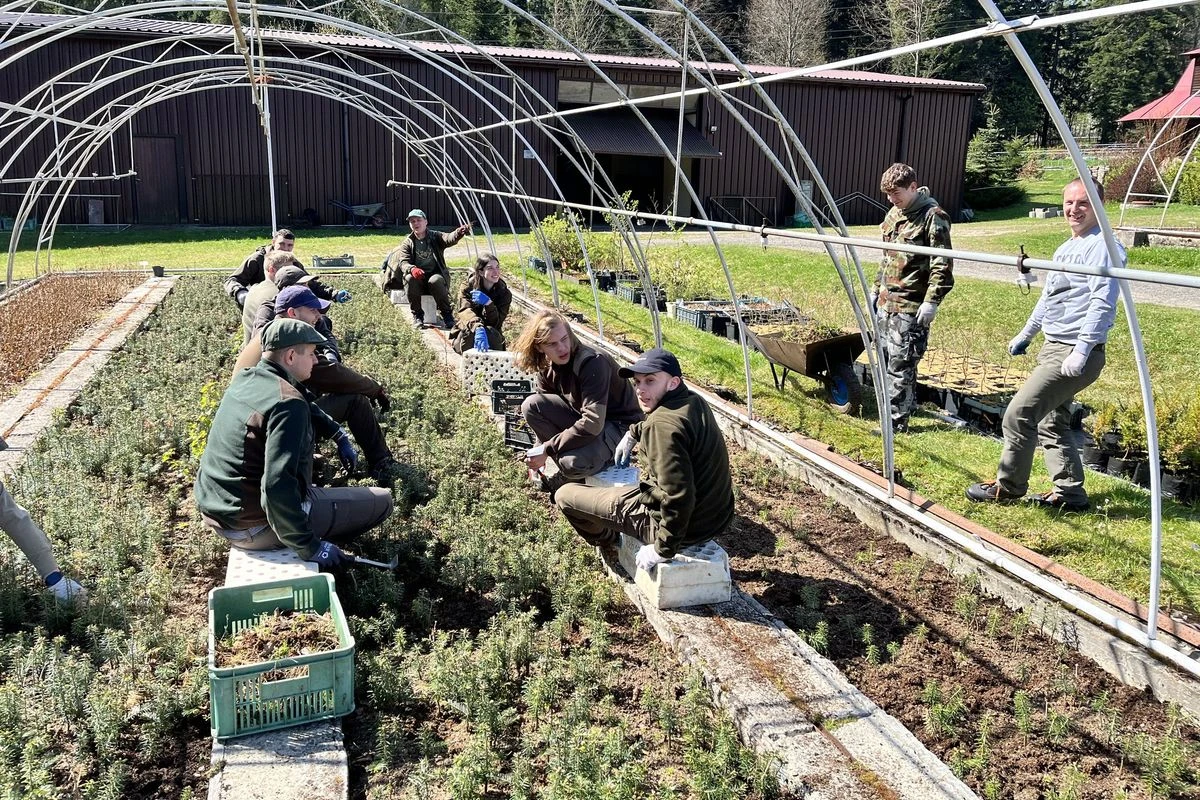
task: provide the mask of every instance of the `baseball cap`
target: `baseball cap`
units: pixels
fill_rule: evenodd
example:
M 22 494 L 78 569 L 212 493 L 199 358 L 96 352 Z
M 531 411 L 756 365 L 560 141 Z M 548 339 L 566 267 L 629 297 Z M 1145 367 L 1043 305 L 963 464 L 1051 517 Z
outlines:
M 264 328 L 261 334 L 261 342 L 263 351 L 279 350 L 303 344 L 324 344 L 327 340 L 314 327 L 300 320 L 287 317 L 277 317 Z
M 311 280 L 313 276 L 309 275 L 303 268 L 292 265 L 277 270 L 275 276 L 274 281 L 277 287 L 281 288 L 288 287 L 293 285 L 306 283 Z
M 675 355 L 666 349 L 660 348 L 654 348 L 642 354 L 638 360 L 628 367 L 619 368 L 619 376 L 627 379 L 636 374 L 649 374 L 662 371 L 673 377 L 681 377 L 681 368 Z
M 278 315 L 290 308 L 309 307 L 324 311 L 330 307 L 331 302 L 317 298 L 310 289 L 304 286 L 293 285 L 282 289 L 276 297 L 275 302 L 275 310 Z
M 423 219 L 427 219 L 426 215 L 424 211 L 420 209 L 411 209 L 406 218 L 407 219 L 414 217 L 422 218 Z

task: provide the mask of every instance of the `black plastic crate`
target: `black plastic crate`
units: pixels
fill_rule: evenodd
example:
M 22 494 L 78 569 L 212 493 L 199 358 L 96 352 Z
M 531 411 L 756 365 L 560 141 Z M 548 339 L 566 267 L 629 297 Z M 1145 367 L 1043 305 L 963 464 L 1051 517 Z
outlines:
M 704 325 L 703 330 L 719 337 L 727 337 L 727 331 L 732 325 L 732 318 L 727 314 L 719 311 L 707 314 L 703 320 Z
M 521 451 L 531 448 L 537 442 L 534 433 L 522 415 L 518 412 L 505 412 L 504 441 L 508 447 Z
M 617 284 L 617 295 L 623 299 L 636 304 L 641 304 L 643 292 L 641 285 L 634 283 L 626 283 L 622 282 Z
M 547 264 L 543 259 L 536 257 L 530 257 L 528 260 L 529 267 L 538 272 L 545 274 L 547 271 Z
M 682 323 L 690 325 L 700 330 L 706 330 L 706 317 L 709 317 L 716 313 L 709 309 L 701 307 L 691 308 L 677 304 L 675 311 L 675 318 Z
M 525 398 L 532 394 L 532 385 L 530 380 L 492 380 L 491 388 L 492 412 L 498 414 L 511 412 L 519 412 L 520 407 Z

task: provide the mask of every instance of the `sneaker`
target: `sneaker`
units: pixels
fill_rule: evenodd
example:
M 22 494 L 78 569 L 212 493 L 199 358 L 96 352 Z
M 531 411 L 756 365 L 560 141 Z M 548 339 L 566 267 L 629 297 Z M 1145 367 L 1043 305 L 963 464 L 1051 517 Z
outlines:
M 414 327 L 419 330 L 423 329 L 425 326 L 424 316 L 420 316 L 414 315 Z
M 1010 494 L 1001 489 L 997 481 L 993 480 L 973 484 L 966 489 L 966 499 L 977 502 L 1011 503 L 1019 500 L 1020 496 Z
M 1031 502 L 1036 506 L 1050 510 L 1061 510 L 1069 512 L 1084 512 L 1090 510 L 1090 504 L 1087 500 L 1079 501 L 1069 501 L 1055 491 L 1051 491 L 1035 496 Z

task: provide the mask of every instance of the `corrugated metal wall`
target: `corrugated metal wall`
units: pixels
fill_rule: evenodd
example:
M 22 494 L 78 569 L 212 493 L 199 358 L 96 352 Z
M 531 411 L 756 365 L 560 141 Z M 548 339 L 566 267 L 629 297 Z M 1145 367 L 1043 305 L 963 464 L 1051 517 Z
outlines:
M 963 172 L 974 95 L 968 93 L 903 86 L 891 87 L 798 82 L 770 85 L 769 94 L 797 134 L 829 188 L 849 225 L 881 221 L 884 212 L 860 196 L 886 204 L 878 188 L 881 173 L 897 159 L 911 164 L 945 208 L 954 215 L 961 205 Z M 774 197 L 780 216 L 796 206 L 791 194 L 768 159 L 727 110 L 708 97 L 702 130 L 723 153 L 722 159 L 702 161 L 698 179 L 709 197 L 730 196 Z M 744 113 L 770 150 L 787 166 L 791 163 L 782 135 L 770 120 Z M 745 89 L 734 96 L 751 107 L 762 110 L 762 102 Z M 794 153 L 802 180 L 813 177 Z
M 390 215 L 402 217 L 411 207 L 423 207 L 437 226 L 449 226 L 461 221 L 448 197 L 431 189 L 385 187 L 389 179 L 442 183 L 441 156 L 433 166 L 403 139 L 394 139 L 383 125 L 362 112 L 330 97 L 280 88 L 270 92 L 279 220 L 313 209 L 327 222 L 342 222 L 346 214 L 329 203 L 331 199 L 355 204 L 387 201 Z M 80 184 L 63 222 L 87 222 L 86 199 L 103 195 L 105 222 L 167 221 L 219 225 L 270 225 L 265 142 L 254 106 L 244 86 L 193 93 L 149 106 L 135 117 L 132 130 L 135 153 L 144 137 L 169 137 L 177 142 L 177 165 L 138 165 L 140 172 L 178 171 L 179 205 L 169 221 L 138 207 L 138 193 L 133 179 Z M 374 59 L 412 78 L 411 83 L 391 87 L 410 97 L 409 106 L 392 112 L 397 118 L 407 116 L 426 127 L 425 135 L 442 133 L 442 99 L 465 113 L 466 121 L 451 122 L 454 127 L 495 123 L 501 118 L 444 72 L 412 60 L 372 55 Z M 460 168 L 469 185 L 543 196 L 550 192 L 549 179 L 510 129 L 497 129 L 484 135 L 499 152 L 482 170 L 457 143 L 450 143 L 444 158 Z M 133 40 L 116 37 L 74 38 L 33 53 L 0 87 L 5 102 L 15 102 L 48 77 Z M 557 85 L 553 70 L 533 65 L 516 70 L 533 89 L 518 88 L 517 104 L 546 110 L 545 103 L 528 101 L 532 91 L 554 107 Z M 44 175 L 43 159 L 53 150 L 54 135 L 51 128 L 17 159 L 4 177 Z M 489 99 L 502 115 L 527 116 L 528 110 L 512 111 L 512 79 L 498 76 L 488 79 L 500 92 Z M 503 203 L 518 225 L 527 224 L 514 202 L 481 198 L 484 213 L 494 225 L 505 219 Z M 126 126 L 114 140 L 117 173 L 130 169 L 130 130 Z M 553 167 L 554 159 L 547 137 L 528 126 L 521 126 L 531 148 Z M 26 184 L 9 184 L 0 198 L 0 214 L 13 215 Z M 87 113 L 111 102 L 134 83 L 104 90 L 87 104 Z M 86 170 L 112 174 L 107 145 Z M 374 87 L 365 92 L 390 109 L 405 102 Z M 159 68 L 153 75 L 179 74 L 183 68 Z M 518 183 L 506 172 L 515 163 Z M 428 109 L 433 119 L 422 119 L 421 108 Z
M 313 209 L 327 222 L 342 222 L 345 214 L 328 203 L 332 198 L 354 204 L 386 201 L 391 216 L 403 216 L 410 207 L 422 207 L 437 227 L 463 222 L 444 192 L 413 187 L 385 187 L 388 179 L 441 184 L 445 160 L 459 167 L 468 185 L 550 197 L 551 183 L 533 153 L 555 170 L 556 156 L 547 137 L 528 124 L 520 127 L 532 144 L 532 154 L 504 127 L 478 135 L 498 150 L 500 163 L 476 167 L 459 142 L 448 145 L 445 156 L 423 156 L 421 148 L 395 137 L 366 114 L 328 97 L 276 88 L 271 95 L 279 220 Z M 907 85 L 871 86 L 825 81 L 770 84 L 770 94 L 798 133 L 837 199 L 860 193 L 881 203 L 878 176 L 893 160 L 908 160 L 949 212 L 958 212 L 973 96 L 970 92 Z M 153 194 L 131 180 L 94 182 L 76 187 L 65 222 L 86 222 L 88 199 L 102 201 L 105 222 L 184 222 L 219 225 L 270 225 L 265 142 L 248 92 L 243 87 L 213 89 L 161 102 L 140 112 L 133 122 L 134 152 L 152 152 L 164 162 L 172 149 L 161 137 L 174 141 L 175 162 L 137 165 L 147 181 L 177 174 L 177 209 L 157 198 L 152 208 L 139 208 L 139 200 Z M 723 153 L 723 158 L 696 160 L 696 189 L 706 203 L 720 196 L 771 198 L 768 211 L 778 225 L 795 204 L 769 160 L 713 98 L 702 98 L 697 128 Z M 443 131 L 441 99 L 467 119 L 451 122 L 451 128 L 490 124 L 511 113 L 512 83 L 506 76 L 486 77 L 496 91 L 493 111 L 445 72 L 411 59 L 375 52 L 366 56 L 412 79 L 391 87 L 411 99 L 400 101 L 373 87 L 367 93 L 387 108 L 408 104 L 394 112 L 425 128 L 425 135 L 414 130 L 411 139 Z M 0 93 L 12 103 L 50 76 L 136 39 L 76 36 L 39 51 L 6 75 Z M 517 118 L 556 104 L 558 79 L 593 80 L 589 69 L 523 61 L 514 67 L 537 95 L 531 99 L 519 88 Z M 130 135 L 127 127 L 114 139 L 115 166 L 107 145 L 86 169 L 103 174 L 130 168 Z M 43 160 L 53 147 L 53 133 L 47 130 L 7 173 L 6 177 L 45 174 Z M 614 82 L 678 87 L 678 72 L 653 69 L 610 70 Z M 482 197 L 484 213 L 494 227 L 506 224 L 505 208 L 519 226 L 526 222 L 514 202 Z M 841 208 L 849 223 L 877 222 L 883 213 L 866 200 L 847 200 Z M 756 130 L 785 164 L 790 158 L 778 130 L 769 120 L 751 115 Z M 25 185 L 7 183 L 0 198 L 0 213 L 12 216 Z M 133 83 L 104 90 L 100 101 L 111 103 Z M 762 105 L 747 89 L 735 96 L 756 109 Z M 497 71 L 482 61 L 470 67 L 481 74 Z M 515 163 L 519 184 L 506 177 L 506 167 Z M 548 205 L 533 209 L 538 216 L 551 212 Z M 161 77 L 177 66 L 149 73 Z

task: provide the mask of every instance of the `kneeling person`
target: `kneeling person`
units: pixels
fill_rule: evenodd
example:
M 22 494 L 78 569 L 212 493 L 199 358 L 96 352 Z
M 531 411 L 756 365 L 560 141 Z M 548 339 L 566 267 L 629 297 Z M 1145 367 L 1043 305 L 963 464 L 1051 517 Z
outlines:
M 538 375 L 538 392 L 527 397 L 521 407 L 522 414 L 542 445 L 526 454 L 526 464 L 532 471 L 541 472 L 549 457 L 554 460 L 560 472 L 545 485 L 552 492 L 564 480 L 581 480 L 604 469 L 612 460 L 615 449 L 630 424 L 644 418 L 629 381 L 618 374 L 618 365 L 608 354 L 585 345 L 576 338 L 565 318 L 553 311 L 541 311 L 530 320 L 513 345 L 518 368 Z
M 637 567 L 647 569 L 672 558 L 680 549 L 705 542 L 724 532 L 734 517 L 734 501 L 728 451 L 708 403 L 684 384 L 677 358 L 667 350 L 656 348 L 645 353 L 630 367 L 620 369 L 621 377 L 634 379 L 638 403 L 648 417 L 631 427 L 617 448 L 617 466 L 625 466 L 636 446 L 641 474 L 637 487 L 596 487 L 571 483 L 558 488 L 555 501 L 565 516 L 587 542 L 600 546 L 617 545 L 619 533 L 634 536 L 644 544 L 637 556 Z
M 236 373 L 213 418 L 194 488 L 196 504 L 206 525 L 240 549 L 263 550 L 289 546 L 303 559 L 336 568 L 344 556 L 333 540 L 349 540 L 382 523 L 392 513 L 392 496 L 388 490 L 371 487 L 322 488 L 311 485 L 315 436 L 334 438 L 344 459 L 353 459 L 353 447 L 347 434 L 316 404 L 302 382 L 310 377 L 317 360 L 314 348 L 326 339 L 308 323 L 289 318 L 278 318 L 261 331 L 262 357 L 255 367 Z

